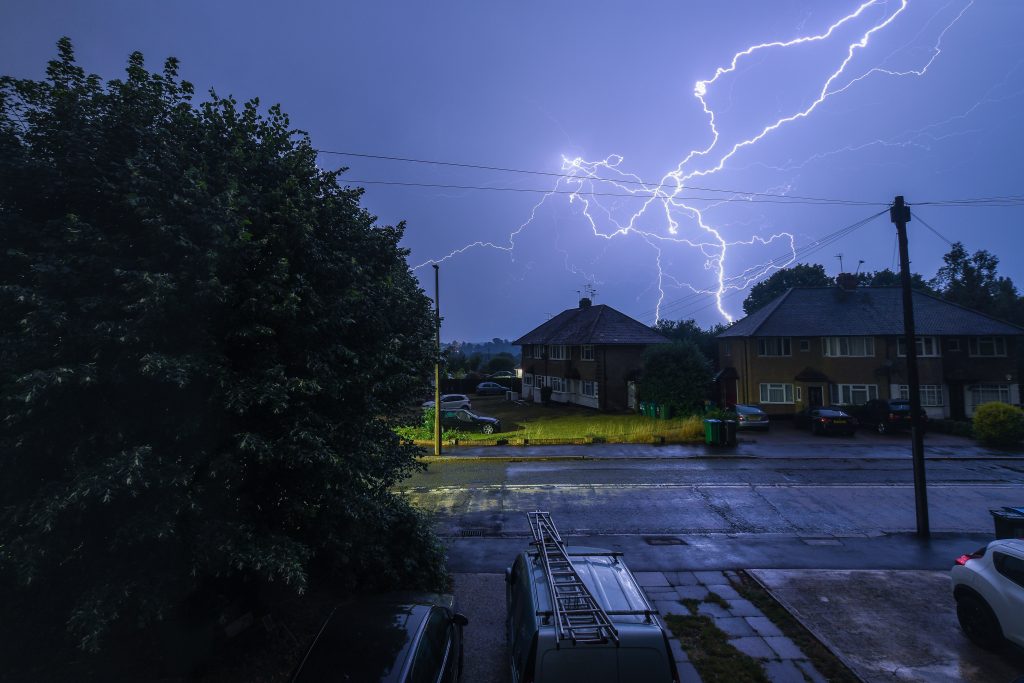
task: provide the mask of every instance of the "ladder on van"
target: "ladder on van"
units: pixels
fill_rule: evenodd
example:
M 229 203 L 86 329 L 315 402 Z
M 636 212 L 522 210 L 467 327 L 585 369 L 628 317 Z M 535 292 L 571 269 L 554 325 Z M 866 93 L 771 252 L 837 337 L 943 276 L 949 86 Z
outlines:
M 605 611 L 594 598 L 575 569 L 566 551 L 565 545 L 548 512 L 528 512 L 528 517 L 536 546 L 547 578 L 552 600 L 552 606 L 559 641 L 571 639 L 575 643 L 602 643 L 611 640 L 617 644 L 619 640 L 618 633 Z

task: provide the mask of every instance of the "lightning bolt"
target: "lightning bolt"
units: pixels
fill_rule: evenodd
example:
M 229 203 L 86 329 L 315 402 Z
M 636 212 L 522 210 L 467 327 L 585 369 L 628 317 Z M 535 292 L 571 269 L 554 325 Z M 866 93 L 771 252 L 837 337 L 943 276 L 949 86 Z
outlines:
M 706 117 L 710 140 L 704 147 L 691 150 L 656 183 L 645 182 L 641 177 L 622 168 L 624 158 L 617 153 L 596 161 L 563 157 L 560 177 L 553 188 L 532 207 L 529 217 L 508 236 L 507 244 L 478 241 L 417 265 L 413 270 L 448 260 L 476 247 L 486 247 L 508 252 L 514 261 L 516 238 L 534 222 L 538 209 L 556 195 L 567 196 L 571 206 L 576 204 L 595 238 L 610 240 L 636 235 L 653 250 L 656 275 L 657 302 L 654 311 L 655 322 L 660 319 L 667 286 L 690 290 L 693 294 L 712 295 L 718 313 L 730 323 L 734 317 L 723 307 L 724 294 L 749 287 L 772 271 L 786 267 L 796 259 L 795 237 L 790 232 L 780 232 L 765 239 L 756 235 L 748 240 L 729 240 L 704 217 L 707 212 L 721 205 L 752 198 L 738 193 L 698 208 L 683 193 L 697 188 L 690 182 L 719 173 L 736 155 L 779 130 L 808 117 L 829 99 L 841 94 L 873 75 L 895 77 L 924 76 L 942 53 L 942 40 L 975 2 L 970 0 L 937 36 L 926 63 L 914 69 L 897 70 L 875 66 L 859 73 L 851 73 L 856 55 L 867 48 L 873 37 L 894 23 L 906 11 L 909 1 L 867 0 L 819 33 L 755 44 L 736 52 L 725 66 L 718 67 L 710 77 L 696 82 L 692 93 Z M 815 96 L 805 106 L 763 125 L 752 135 L 719 149 L 722 137 L 716 112 L 708 99 L 715 86 L 756 53 L 787 50 L 802 45 L 835 41 L 842 29 L 865 19 L 870 9 L 881 15 L 855 33 L 837 67 L 826 76 Z M 663 261 L 666 247 L 697 249 L 704 258 L 704 268 L 712 273 L 713 287 L 699 287 L 681 281 L 665 272 Z M 742 246 L 768 246 L 778 241 L 787 244 L 790 258 L 747 267 L 737 274 L 727 275 L 727 257 L 731 248 Z M 616 211 L 602 203 L 599 190 L 611 188 L 615 194 L 642 198 L 641 207 L 620 220 Z M 679 234 L 684 220 L 690 228 L 689 237 Z M 569 272 L 578 272 L 564 251 Z M 652 220 L 659 226 L 656 231 L 645 225 Z

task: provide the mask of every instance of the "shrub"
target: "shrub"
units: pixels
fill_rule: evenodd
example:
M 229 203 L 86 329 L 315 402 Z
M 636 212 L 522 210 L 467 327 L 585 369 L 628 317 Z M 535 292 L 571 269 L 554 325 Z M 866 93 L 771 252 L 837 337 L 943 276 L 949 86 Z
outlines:
M 551 386 L 541 386 L 541 396 L 542 402 L 546 404 L 546 403 L 550 402 L 551 396 L 553 391 Z
M 1024 412 L 1019 408 L 1001 402 L 992 402 L 981 405 L 974 413 L 974 435 L 978 440 L 987 445 L 1001 447 L 1013 446 L 1021 442 L 1024 437 Z

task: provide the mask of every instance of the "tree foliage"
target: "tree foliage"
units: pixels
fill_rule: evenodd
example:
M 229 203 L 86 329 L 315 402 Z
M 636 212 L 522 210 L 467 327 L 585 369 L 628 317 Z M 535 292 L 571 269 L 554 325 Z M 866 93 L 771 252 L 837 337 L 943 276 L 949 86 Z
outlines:
M 694 342 L 687 340 L 664 344 L 651 345 L 645 351 L 643 359 L 643 371 L 640 383 L 640 399 L 671 406 L 675 414 L 685 414 L 699 412 L 707 395 L 712 374 L 711 363 Z
M 957 241 L 943 257 L 943 262 L 931 284 L 947 300 L 985 313 L 992 316 L 1020 324 L 1024 323 L 1024 303 L 1011 279 L 997 275 L 999 258 L 985 250 L 979 250 L 969 255 L 963 244 Z
M 341 187 L 338 173 L 319 170 L 309 138 L 291 128 L 282 109 L 215 95 L 195 106 L 192 86 L 178 78 L 178 62 L 169 58 L 160 74 L 146 71 L 141 53 L 131 54 L 125 79 L 105 82 L 76 65 L 70 41 L 62 38 L 44 81 L 1 79 L 0 92 L 0 393 L 4 416 L 0 428 L 0 577 L 6 596 L 32 595 L 34 607 L 67 626 L 81 648 L 96 649 L 110 628 L 159 620 L 201 590 L 280 582 L 300 591 L 320 577 L 343 589 L 368 589 L 404 582 L 435 586 L 443 579 L 443 556 L 418 513 L 389 490 L 416 467 L 417 450 L 398 441 L 388 420 L 410 396 L 423 394 L 431 362 L 432 317 L 399 245 L 404 227 L 380 227 L 359 204 L 360 191 Z
M 670 340 L 679 341 L 689 341 L 696 345 L 713 366 L 717 365 L 718 356 L 716 336 L 725 330 L 727 326 L 723 324 L 716 324 L 705 330 L 699 326 L 694 319 L 675 321 L 661 319 L 652 329 Z

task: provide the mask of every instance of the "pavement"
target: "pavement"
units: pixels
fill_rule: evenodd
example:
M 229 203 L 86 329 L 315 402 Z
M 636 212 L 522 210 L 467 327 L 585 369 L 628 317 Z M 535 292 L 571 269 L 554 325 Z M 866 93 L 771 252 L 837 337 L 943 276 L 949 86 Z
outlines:
M 956 620 L 947 571 L 885 570 L 746 570 L 860 679 L 868 683 L 920 682 L 925 683 L 1011 683 L 1024 673 L 1024 652 L 1011 648 L 995 654 L 976 647 L 961 634 Z M 699 599 L 698 613 L 709 616 L 718 628 L 728 635 L 730 645 L 759 661 L 772 683 L 823 683 L 827 681 L 805 654 L 751 603 L 740 598 L 729 582 L 731 571 L 682 571 L 634 572 L 637 579 L 660 614 L 687 614 L 681 598 Z M 471 623 L 465 632 L 465 669 L 463 680 L 467 683 L 509 683 L 505 639 L 505 603 L 504 574 L 455 574 L 456 603 Z M 701 683 L 699 674 L 675 639 L 672 648 L 683 683 Z M 728 606 L 703 601 L 712 591 L 726 600 Z
M 446 459 L 491 458 L 508 460 L 573 458 L 578 459 L 707 458 L 810 459 L 839 459 L 854 458 L 877 459 L 908 459 L 912 456 L 909 433 L 896 433 L 881 435 L 867 431 L 851 436 L 813 436 L 790 425 L 780 425 L 767 432 L 744 431 L 739 434 L 737 446 L 729 448 L 709 447 L 702 443 L 674 444 L 619 444 L 611 443 L 536 445 L 444 445 L 441 457 L 430 455 L 423 459 L 429 462 Z M 995 449 L 983 446 L 972 439 L 946 434 L 930 433 L 925 436 L 925 458 L 930 459 L 971 459 L 997 457 L 1011 460 L 1024 458 L 1024 451 Z

